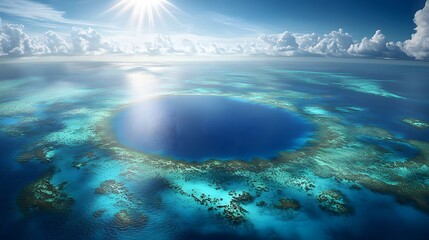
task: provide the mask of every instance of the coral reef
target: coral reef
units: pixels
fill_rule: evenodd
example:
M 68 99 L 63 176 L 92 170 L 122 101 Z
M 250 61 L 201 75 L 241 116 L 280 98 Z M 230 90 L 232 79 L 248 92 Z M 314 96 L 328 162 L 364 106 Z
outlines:
M 106 180 L 101 183 L 99 187 L 95 189 L 95 193 L 97 194 L 104 195 L 110 195 L 115 198 L 116 198 L 116 205 L 118 206 L 127 207 L 138 206 L 142 204 L 141 200 L 135 197 L 124 184 L 115 180 Z
M 56 148 L 56 146 L 52 144 L 41 144 L 33 147 L 33 146 L 29 148 L 25 151 L 23 152 L 17 157 L 17 161 L 21 163 L 25 163 L 32 160 L 36 160 L 40 161 L 44 163 L 49 163 L 53 161 L 54 159 L 54 155 L 53 153 Z
M 124 184 L 116 181 L 117 180 L 107 180 L 103 182 L 102 182 L 98 188 L 94 191 L 98 194 L 127 194 L 128 192 L 128 191 Z
M 18 155 L 17 160 L 22 163 L 36 160 L 43 162 L 43 166 L 56 165 L 64 172 L 54 179 L 66 179 L 76 188 L 82 184 L 90 186 L 88 199 L 95 199 L 95 208 L 88 212 L 89 218 L 99 218 L 100 223 L 106 218 L 120 229 L 140 228 L 148 223 L 147 212 L 178 208 L 183 205 L 211 216 L 221 218 L 223 222 L 237 228 L 253 224 L 254 216 L 260 214 L 278 214 L 282 211 L 311 215 L 306 203 L 317 203 L 324 212 L 335 216 L 348 216 L 354 213 L 353 206 L 344 194 L 351 190 L 369 189 L 372 193 L 393 195 L 399 203 L 409 205 L 429 214 L 429 142 L 402 138 L 380 127 L 368 127 L 354 119 L 358 115 L 360 120 L 370 106 L 348 106 L 356 103 L 335 102 L 337 96 L 327 94 L 319 95 L 258 85 L 244 79 L 241 84 L 252 91 L 236 91 L 219 88 L 235 82 L 210 81 L 211 87 L 179 88 L 173 84 L 162 84 L 162 90 L 154 91 L 152 95 L 175 94 L 200 94 L 239 98 L 245 101 L 256 102 L 290 110 L 308 120 L 316 127 L 312 138 L 305 147 L 296 151 L 286 151 L 271 159 L 255 159 L 251 162 L 236 160 L 226 162 L 214 159 L 203 163 L 192 163 L 134 151 L 119 144 L 110 132 L 111 117 L 116 111 L 138 100 L 111 95 L 104 101 L 92 102 L 91 98 L 80 99 L 75 102 L 62 102 L 63 94 L 57 100 L 47 101 L 39 99 L 35 102 L 46 108 L 44 114 L 55 120 L 36 119 L 31 112 L 38 108 L 31 102 L 31 110 L 24 120 L 17 120 L 18 125 L 1 125 L 0 131 L 13 136 L 28 136 L 33 138 Z M 51 176 L 45 176 L 24 188 L 19 196 L 18 203 L 23 212 L 27 214 L 41 211 L 69 212 L 74 201 L 64 190 L 64 184 L 54 185 Z M 382 90 L 382 85 L 378 82 L 350 85 L 351 79 L 320 73 L 289 72 L 288 75 L 311 84 L 328 84 L 316 79 L 322 75 L 322 80 L 334 78 L 337 87 L 396 101 L 405 101 L 401 96 Z M 15 117 L 15 109 L 28 112 L 28 104 L 17 105 L 19 101 L 3 104 L 0 108 L 9 110 L 10 114 L 0 113 L 2 117 Z M 406 118 L 401 121 L 422 133 L 428 129 L 429 123 L 414 118 Z M 416 149 L 416 156 L 404 154 L 408 149 Z M 361 140 L 364 138 L 377 139 L 375 143 Z M 401 161 L 388 161 L 392 157 L 400 157 Z M 55 125 L 55 129 L 48 129 L 45 125 Z M 322 101 L 331 98 L 329 104 Z M 84 197 L 77 201 L 88 201 Z M 73 90 L 76 96 L 82 95 Z M 67 174 L 70 168 L 73 174 Z
M 254 198 L 251 194 L 245 191 L 241 192 L 243 193 L 234 196 L 232 201 L 239 203 L 248 203 L 253 202 Z
M 277 202 L 279 203 L 274 204 L 274 207 L 278 209 L 285 210 L 299 210 L 301 207 L 300 203 L 296 200 L 287 198 L 282 198 Z
M 106 209 L 101 209 L 99 210 L 98 210 L 93 213 L 93 217 L 95 218 L 99 218 L 103 216 L 106 211 Z
M 327 190 L 317 195 L 316 199 L 319 203 L 319 207 L 323 210 L 333 215 L 338 215 L 347 216 L 352 214 L 353 213 L 353 209 L 352 207 L 348 205 L 348 201 L 347 199 L 340 191 L 336 190 Z
M 75 156 L 75 161 L 72 162 L 72 167 L 77 169 L 79 170 L 86 167 L 92 162 L 99 159 L 100 157 L 95 153 L 91 151 Z
M 30 184 L 23 188 L 19 196 L 17 201 L 19 206 L 24 214 L 30 214 L 35 212 L 44 211 L 54 212 L 61 213 L 65 213 L 69 212 L 74 201 L 74 199 L 66 194 L 63 190 L 66 183 L 63 183 L 57 186 L 52 184 L 51 181 L 52 176 L 53 175 L 49 174 Z
M 429 128 L 429 123 L 426 122 L 421 120 L 410 118 L 405 118 L 407 119 L 403 119 L 402 122 L 406 123 L 418 129 L 424 129 Z
M 114 215 L 114 222 L 117 227 L 121 230 L 127 230 L 131 228 L 138 228 L 142 227 L 146 225 L 148 221 L 148 217 L 145 215 L 139 212 L 130 212 L 126 210 L 121 210 Z
M 223 215 L 230 223 L 239 225 L 247 221 L 245 214 L 249 212 L 237 203 L 233 202 L 229 202 L 231 203 L 225 206 L 221 206 L 219 207 L 224 208 L 223 213 Z

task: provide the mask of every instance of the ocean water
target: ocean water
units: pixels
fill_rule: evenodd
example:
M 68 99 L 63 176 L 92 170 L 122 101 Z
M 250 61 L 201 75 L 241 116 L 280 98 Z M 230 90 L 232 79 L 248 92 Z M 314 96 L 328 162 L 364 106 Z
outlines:
M 311 135 L 311 125 L 303 119 L 284 110 L 221 97 L 205 96 L 180 95 L 174 96 L 159 97 L 144 101 L 120 111 L 112 120 L 113 130 L 118 141 L 125 146 L 138 151 L 161 155 L 185 161 L 198 162 L 212 159 L 229 160 L 238 159 L 246 161 L 250 161 L 256 158 L 274 158 L 279 152 L 298 148 L 305 144 L 305 139 Z
M 311 58 L 189 59 L 156 58 L 152 59 L 118 58 L 67 59 L 46 58 L 42 59 L 4 59 L 0 64 L 0 238 L 5 239 L 343 239 L 426 239 L 429 232 L 429 64 L 424 62 Z

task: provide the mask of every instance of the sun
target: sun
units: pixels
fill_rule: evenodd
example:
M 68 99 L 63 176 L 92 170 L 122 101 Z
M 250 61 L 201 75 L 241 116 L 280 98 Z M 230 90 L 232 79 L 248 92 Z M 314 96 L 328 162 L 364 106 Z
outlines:
M 119 0 L 106 12 L 117 12 L 117 16 L 128 16 L 128 23 L 135 31 L 141 32 L 144 30 L 153 30 L 157 21 L 163 21 L 163 16 L 167 15 L 173 18 L 172 10 L 177 10 L 177 7 L 168 0 Z

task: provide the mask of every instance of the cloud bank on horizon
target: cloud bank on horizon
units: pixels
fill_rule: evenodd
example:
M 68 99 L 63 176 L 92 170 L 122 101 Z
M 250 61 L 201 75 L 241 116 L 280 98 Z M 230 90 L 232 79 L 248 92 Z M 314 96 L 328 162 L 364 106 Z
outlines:
M 402 42 L 393 42 L 388 40 L 381 30 L 377 30 L 372 37 L 366 37 L 360 40 L 353 39 L 351 34 L 342 29 L 332 31 L 322 35 L 314 34 L 305 34 L 285 31 L 277 34 L 261 34 L 253 38 L 239 39 L 225 43 L 211 41 L 205 41 L 203 36 L 199 39 L 191 39 L 185 38 L 177 39 L 172 36 L 158 34 L 150 42 L 135 43 L 112 40 L 91 27 L 72 27 L 71 31 L 67 34 L 55 32 L 50 30 L 42 35 L 30 36 L 25 30 L 24 25 L 7 23 L 3 25 L 0 17 L 0 56 L 57 55 L 108 55 L 112 54 L 125 55 L 143 55 L 154 56 L 165 55 L 244 56 L 315 56 L 348 57 L 383 58 L 429 60 L 429 0 L 427 0 L 424 7 L 415 13 L 414 22 L 416 26 L 415 31 L 411 38 Z M 53 9 L 42 4 L 36 4 L 35 6 L 48 13 L 40 16 L 35 13 L 29 18 L 55 18 L 47 19 L 63 22 L 67 20 L 60 14 Z M 16 1 L 23 4 L 35 4 L 34 2 L 27 0 Z M 6 4 L 0 4 L 0 10 L 7 8 Z M 14 12 L 14 8 L 8 10 Z

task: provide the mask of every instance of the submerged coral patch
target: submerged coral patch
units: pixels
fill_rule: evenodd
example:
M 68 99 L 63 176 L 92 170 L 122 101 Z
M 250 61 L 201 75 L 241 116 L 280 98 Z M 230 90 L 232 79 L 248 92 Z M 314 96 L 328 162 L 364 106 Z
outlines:
M 325 211 L 329 212 L 330 214 L 347 216 L 352 214 L 354 210 L 353 209 L 349 204 L 347 198 L 343 194 L 343 193 L 337 190 L 327 190 L 317 195 L 317 199 L 319 203 L 320 208 Z
M 18 198 L 18 204 L 24 214 L 29 214 L 41 211 L 55 212 L 60 213 L 65 213 L 69 212 L 74 201 L 74 199 L 65 193 L 63 189 L 66 183 L 65 182 L 58 185 L 54 185 L 51 181 L 52 177 L 51 175 L 47 175 L 32 183 L 26 186 L 21 192 Z
M 126 210 L 122 210 L 120 211 L 114 215 L 114 222 L 117 227 L 121 230 L 127 230 L 131 228 L 139 228 L 144 226 L 147 224 L 148 220 L 147 216 L 141 213 L 137 212 L 130 212 Z
M 283 210 L 297 210 L 301 208 L 301 206 L 297 200 L 291 199 L 281 198 L 274 206 L 275 208 Z
M 406 123 L 416 128 L 421 129 L 425 129 L 429 128 L 429 123 L 422 120 L 415 119 L 411 118 L 405 118 L 407 119 L 403 119 L 402 122 Z

